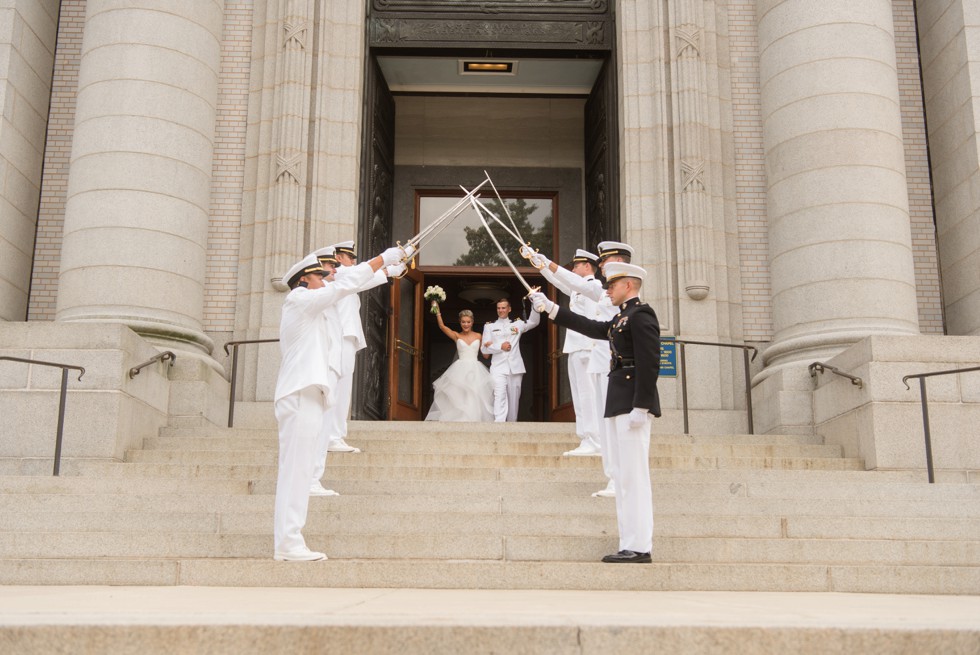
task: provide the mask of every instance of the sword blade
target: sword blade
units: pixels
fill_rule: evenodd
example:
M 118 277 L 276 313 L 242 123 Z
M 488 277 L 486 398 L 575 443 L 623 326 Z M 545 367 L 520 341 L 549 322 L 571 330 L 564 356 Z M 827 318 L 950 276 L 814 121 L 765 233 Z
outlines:
M 529 293 L 533 292 L 535 289 L 531 287 L 510 259 L 491 230 L 489 225 L 478 207 L 476 201 L 471 198 L 471 203 L 476 211 L 484 227 L 503 258 L 509 267 L 520 282 Z

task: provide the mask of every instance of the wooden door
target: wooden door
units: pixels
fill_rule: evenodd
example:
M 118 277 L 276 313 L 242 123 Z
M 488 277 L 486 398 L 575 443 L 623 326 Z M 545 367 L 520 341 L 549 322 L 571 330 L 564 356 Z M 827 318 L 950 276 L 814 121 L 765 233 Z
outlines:
M 394 281 L 391 290 L 391 305 L 393 310 L 390 323 L 389 348 L 389 389 L 390 405 L 388 415 L 390 420 L 421 420 L 422 342 L 423 274 L 416 269 L 411 269 L 403 277 Z

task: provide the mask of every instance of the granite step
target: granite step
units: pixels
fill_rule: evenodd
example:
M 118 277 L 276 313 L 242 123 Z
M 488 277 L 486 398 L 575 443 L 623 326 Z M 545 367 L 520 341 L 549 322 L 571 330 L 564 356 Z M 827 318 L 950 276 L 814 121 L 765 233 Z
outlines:
M 848 565 L 844 564 L 672 563 L 655 562 L 644 566 L 612 566 L 594 562 L 402 559 L 386 560 L 333 558 L 325 561 L 301 564 L 276 562 L 269 558 L 103 558 L 49 559 L 32 557 L 28 558 L 0 558 L 0 579 L 7 585 L 27 584 L 122 585 L 299 588 L 306 587 L 338 588 L 491 589 L 526 589 L 636 591 L 709 591 L 830 592 L 976 595 L 980 585 L 980 566 Z
M 212 478 L 276 479 L 277 467 L 273 464 L 175 464 L 135 462 L 125 463 L 103 460 L 64 460 L 60 472 L 66 476 L 80 475 L 89 477 Z M 429 480 L 434 479 L 475 480 L 498 479 L 497 471 L 517 470 L 527 464 L 525 456 L 506 461 L 516 467 L 508 470 L 503 463 L 491 465 L 484 461 L 472 460 L 469 464 L 401 466 L 385 464 L 372 465 L 367 459 L 354 459 L 367 454 L 359 453 L 328 459 L 328 476 L 332 479 L 380 479 Z M 651 457 L 650 464 L 653 469 L 684 469 L 701 470 L 730 469 L 833 470 L 864 471 L 863 460 L 850 458 L 766 457 L 688 457 Z M 50 463 L 44 460 L 22 459 L 0 461 L 0 475 L 50 475 Z M 576 458 L 576 463 L 567 466 L 563 463 L 566 458 L 541 458 L 540 467 L 526 470 L 549 471 L 543 466 L 548 465 L 553 472 L 572 472 L 576 469 L 601 471 L 600 458 Z
M 913 595 L 805 592 L 795 593 L 571 590 L 315 588 L 294 586 L 273 588 L 186 586 L 7 587 L 0 590 L 0 611 L 8 620 L 0 626 L 0 639 L 16 653 L 52 652 L 58 645 L 69 644 L 74 652 L 138 655 L 159 652 L 267 653 L 274 652 L 313 652 L 326 643 L 334 652 L 386 655 L 429 655 L 447 653 L 521 653 L 597 655 L 602 653 L 657 652 L 726 655 L 731 652 L 922 653 L 972 654 L 980 650 L 980 630 L 974 617 L 980 613 L 980 598 Z M 549 574 L 528 570 L 522 572 L 545 578 Z M 315 564 L 321 570 L 332 568 L 329 562 Z M 461 565 L 450 573 L 466 574 Z M 488 577 L 501 572 L 484 569 Z
M 405 452 L 396 448 L 371 450 L 360 453 L 329 453 L 328 461 L 337 457 L 338 461 L 374 465 L 417 466 L 566 467 L 592 467 L 599 456 L 579 457 L 563 457 L 559 449 L 552 448 L 553 452 L 515 452 L 513 448 L 500 449 L 512 452 L 494 452 L 493 444 L 486 444 L 491 448 L 479 447 L 472 449 L 421 449 L 417 452 Z M 824 446 L 651 444 L 650 449 L 651 463 L 660 458 L 767 458 L 782 459 L 832 458 L 841 459 L 842 452 L 840 446 Z M 187 450 L 183 449 L 127 450 L 125 461 L 129 462 L 186 464 L 191 463 L 231 463 L 255 465 L 276 465 L 278 458 L 278 450 L 219 449 Z
M 869 565 L 879 564 L 970 566 L 980 561 L 980 541 L 867 539 L 690 537 L 655 536 L 653 546 L 657 562 L 678 563 L 809 563 Z M 606 534 L 584 536 L 568 535 L 474 534 L 445 530 L 438 533 L 406 534 L 353 534 L 319 533 L 307 528 L 303 533 L 309 546 L 337 559 L 483 559 L 571 561 L 594 562 L 618 548 L 613 524 Z M 272 550 L 271 530 L 263 534 L 164 532 L 0 532 L 0 558 L 75 558 L 140 556 L 152 558 L 211 557 L 252 558 L 271 557 Z
M 587 513 L 570 512 L 526 513 L 515 509 L 503 512 L 497 507 L 476 508 L 472 503 L 455 508 L 394 512 L 381 507 L 370 508 L 340 503 L 313 503 L 310 507 L 306 530 L 311 533 L 386 534 L 390 535 L 440 533 L 491 535 L 587 536 L 616 532 L 615 516 L 611 509 L 598 507 Z M 656 512 L 657 535 L 668 537 L 691 537 L 930 540 L 940 535 L 944 541 L 980 541 L 980 521 L 965 517 L 930 518 L 843 516 L 740 515 Z M 149 532 L 160 531 L 228 534 L 265 534 L 272 521 L 272 507 L 235 507 L 220 511 L 197 510 L 137 509 L 94 510 L 79 503 L 78 508 L 69 511 L 33 510 L 5 511 L 0 531 L 51 532 Z
M 486 435 L 473 434 L 464 424 L 453 424 L 456 429 L 433 432 L 417 429 L 410 432 L 400 428 L 405 423 L 385 423 L 380 427 L 351 429 L 347 438 L 350 443 L 356 441 L 367 448 L 369 444 L 382 447 L 386 444 L 398 444 L 398 447 L 417 450 L 428 447 L 449 447 L 453 444 L 465 444 L 469 443 L 526 444 L 556 448 L 576 445 L 579 441 L 572 427 L 529 433 L 518 430 L 502 430 Z M 162 428 L 158 436 L 144 439 L 144 448 L 166 447 L 167 443 L 178 443 L 184 440 L 198 440 L 199 444 L 226 444 L 220 447 L 255 449 L 278 446 L 278 436 L 276 430 L 203 427 L 193 428 Z M 823 438 L 815 435 L 796 435 L 706 434 L 687 435 L 678 433 L 652 434 L 651 443 L 733 444 L 764 445 L 823 445 Z M 396 430 L 387 429 L 388 425 L 400 427 Z M 203 448 L 192 446 L 192 449 L 210 449 L 211 445 Z
M 960 502 L 958 498 L 908 499 L 836 499 L 829 505 L 821 498 L 797 498 L 730 496 L 724 487 L 716 485 L 655 485 L 654 489 L 656 521 L 667 516 L 718 516 L 752 518 L 756 517 L 801 519 L 806 518 L 858 518 L 864 522 L 879 519 L 969 519 L 976 522 L 980 519 L 980 504 Z M 386 513 L 394 515 L 433 512 L 523 513 L 533 515 L 570 514 L 575 516 L 612 515 L 615 501 L 605 498 L 593 498 L 586 494 L 540 495 L 500 494 L 494 493 L 468 495 L 466 489 L 457 494 L 429 493 L 398 494 L 392 493 L 359 494 L 346 492 L 339 497 L 311 498 L 310 513 L 325 511 L 341 514 Z M 147 493 L 142 485 L 132 493 L 0 493 L 0 511 L 7 517 L 19 512 L 41 513 L 50 512 L 241 512 L 271 515 L 274 499 L 273 494 L 188 494 L 174 486 L 160 493 Z M 16 522 L 7 522 L 0 529 L 16 529 Z M 590 488 L 579 485 L 578 490 Z

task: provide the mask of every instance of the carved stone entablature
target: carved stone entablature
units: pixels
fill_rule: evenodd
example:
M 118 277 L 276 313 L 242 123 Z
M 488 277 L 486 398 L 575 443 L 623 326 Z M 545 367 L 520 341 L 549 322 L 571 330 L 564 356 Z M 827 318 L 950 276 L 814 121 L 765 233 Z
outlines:
M 610 48 L 609 31 L 605 22 L 520 21 L 512 20 L 488 21 L 444 20 L 406 20 L 372 19 L 370 32 L 372 46 L 430 46 L 457 47 L 475 44 L 487 45 L 526 46 L 576 48 L 603 50 Z
M 592 14 L 605 14 L 609 9 L 609 0 L 373 0 L 372 5 L 373 12 L 402 12 L 416 14 L 424 13 L 481 14 L 569 14 L 587 15 Z

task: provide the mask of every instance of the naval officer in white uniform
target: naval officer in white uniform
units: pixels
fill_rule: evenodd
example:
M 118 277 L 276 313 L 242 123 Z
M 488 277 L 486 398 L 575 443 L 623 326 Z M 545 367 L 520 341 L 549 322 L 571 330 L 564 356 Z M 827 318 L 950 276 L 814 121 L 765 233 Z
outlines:
M 520 339 L 524 333 L 536 327 L 540 322 L 540 315 L 536 312 L 532 312 L 528 320 L 510 320 L 511 305 L 508 299 L 504 298 L 496 302 L 497 321 L 485 325 L 483 332 L 481 350 L 483 354 L 492 356 L 490 370 L 494 391 L 494 422 L 517 421 L 521 392 L 522 378 L 526 371 L 520 349 Z
M 342 297 L 331 311 L 336 311 L 338 316 L 341 371 L 335 394 L 335 401 L 326 412 L 318 438 L 318 453 L 310 488 L 310 495 L 321 496 L 340 495 L 322 486 L 321 479 L 325 471 L 327 452 L 361 452 L 358 448 L 351 447 L 345 441 L 348 431 L 348 418 L 350 411 L 356 352 L 367 346 L 361 323 L 359 297 L 356 293 Z M 335 267 L 335 280 L 343 280 L 357 263 L 353 241 L 346 241 L 314 251 L 323 266 L 331 265 Z M 358 293 L 386 283 L 390 274 L 398 274 L 405 269 L 403 263 L 377 271 L 364 285 L 357 288 Z
M 567 372 L 575 415 L 576 433 L 580 440 L 580 446 L 563 454 L 567 456 L 599 455 L 601 451 L 602 412 L 605 393 L 605 375 L 608 364 L 608 344 L 591 338 L 574 331 L 566 331 L 562 352 L 567 355 Z M 607 320 L 612 317 L 604 309 L 615 312 L 608 301 L 601 305 L 593 297 L 604 295 L 601 282 L 595 278 L 598 256 L 578 248 L 573 258 L 570 272 L 578 278 L 574 286 L 564 283 L 560 274 L 553 273 L 548 265 L 542 268 L 542 273 L 546 280 L 569 297 L 568 309 L 574 313 L 596 320 Z M 605 351 L 599 374 L 590 374 L 590 366 L 595 348 Z M 592 292 L 587 294 L 575 289 L 583 287 Z M 563 274 L 568 271 L 562 267 Z
M 311 254 L 294 264 L 283 278 L 291 289 L 283 303 L 280 327 L 280 347 L 282 358 L 275 393 L 275 413 L 279 428 L 279 461 L 274 514 L 274 559 L 281 561 L 312 561 L 325 559 L 325 554 L 308 549 L 302 534 L 307 517 L 310 481 L 316 457 L 317 438 L 327 409 L 334 401 L 334 394 L 340 374 L 339 322 L 334 313 L 327 312 L 343 297 L 354 293 L 384 265 L 397 263 L 407 253 L 395 246 L 367 263 L 354 268 L 346 279 L 327 284 L 334 271 L 324 269 L 315 255 Z
M 587 373 L 595 388 L 596 414 L 599 425 L 598 433 L 604 473 L 608 480 L 606 487 L 592 494 L 595 497 L 615 497 L 615 484 L 612 465 L 607 444 L 606 425 L 602 418 L 605 410 L 610 354 L 608 339 L 594 340 Z M 562 291 L 567 293 L 563 286 L 595 303 L 593 317 L 584 312 L 579 314 L 598 321 L 608 321 L 619 312 L 617 307 L 613 305 L 602 284 L 597 278 L 592 281 L 558 266 L 539 253 L 530 256 L 533 265 L 541 268 L 544 277 Z M 629 263 L 634 249 L 624 242 L 604 241 L 598 244 L 598 266 L 602 272 L 608 263 Z

